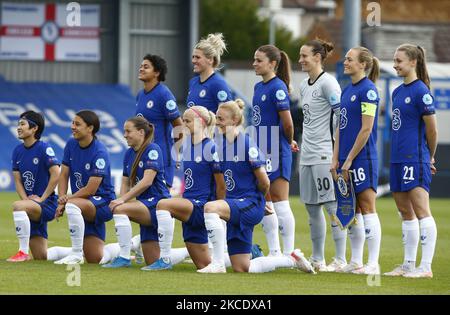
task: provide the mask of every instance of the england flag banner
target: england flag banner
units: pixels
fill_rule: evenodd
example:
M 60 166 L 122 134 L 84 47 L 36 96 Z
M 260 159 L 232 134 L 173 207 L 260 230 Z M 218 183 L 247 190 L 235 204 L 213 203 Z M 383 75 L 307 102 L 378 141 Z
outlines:
M 2 2 L 1 6 L 0 31 L 0 59 L 7 60 L 31 60 L 100 62 L 100 40 L 99 36 L 100 24 L 100 5 L 81 5 L 78 11 L 72 11 L 64 4 L 46 3 L 48 4 L 16 3 Z M 77 23 L 71 23 L 71 18 L 74 14 L 78 14 Z
M 351 176 L 349 176 L 349 180 L 345 182 L 345 180 L 340 169 L 337 169 L 337 180 L 335 180 L 335 191 L 337 203 L 336 222 L 340 225 L 341 229 L 347 228 L 355 219 L 356 200 L 354 191 Z

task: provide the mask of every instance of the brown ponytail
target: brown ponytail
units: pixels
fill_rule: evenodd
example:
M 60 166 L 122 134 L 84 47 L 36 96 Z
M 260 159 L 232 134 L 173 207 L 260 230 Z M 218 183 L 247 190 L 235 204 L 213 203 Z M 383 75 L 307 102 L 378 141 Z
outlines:
M 133 123 L 134 127 L 138 130 L 144 130 L 145 134 L 144 142 L 143 143 L 136 154 L 131 170 L 130 177 L 129 176 L 130 183 L 130 187 L 133 187 L 136 183 L 136 176 L 139 163 L 144 151 L 147 147 L 153 140 L 154 132 L 154 128 L 153 124 L 149 123 L 145 118 L 138 116 L 128 119 L 127 122 Z
M 291 74 L 291 67 L 289 58 L 287 54 L 279 49 L 273 45 L 263 45 L 256 50 L 263 52 L 268 58 L 270 62 L 276 61 L 275 71 L 277 76 L 285 83 L 290 94 L 291 90 L 290 88 Z
M 358 57 L 358 61 L 361 63 L 365 62 L 366 63 L 365 72 L 369 71 L 368 76 L 369 79 L 375 84 L 380 75 L 380 69 L 379 62 L 377 58 L 373 56 L 373 54 L 370 50 L 365 47 L 354 47 L 353 50 L 357 50 L 359 53 Z
M 420 46 L 409 44 L 401 44 L 397 49 L 397 51 L 403 51 L 410 60 L 417 60 L 416 69 L 416 73 L 418 78 L 425 83 L 429 90 L 430 88 L 430 80 L 426 65 L 425 50 Z
M 314 40 L 310 40 L 303 45 L 306 46 L 311 47 L 311 49 L 313 56 L 320 53 L 322 65 L 326 59 L 331 55 L 334 49 L 334 45 L 331 43 L 319 38 L 315 38 Z

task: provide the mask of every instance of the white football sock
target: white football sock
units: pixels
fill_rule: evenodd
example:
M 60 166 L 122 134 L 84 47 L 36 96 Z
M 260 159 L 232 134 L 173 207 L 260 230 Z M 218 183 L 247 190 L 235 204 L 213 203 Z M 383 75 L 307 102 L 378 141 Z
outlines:
M 347 233 L 347 229 L 342 230 L 338 223 L 334 222 L 334 218 L 336 217 L 337 206 L 337 202 L 329 202 L 324 204 L 325 207 L 330 217 L 331 227 L 334 241 L 335 245 L 335 258 L 341 261 L 346 262 L 346 247 Z
M 281 256 L 277 257 L 259 257 L 251 260 L 248 273 L 260 273 L 269 272 L 274 270 L 278 268 L 290 268 L 295 267 L 295 263 L 293 259 L 289 256 Z
M 15 226 L 16 234 L 18 238 L 19 242 L 19 250 L 20 250 L 26 254 L 30 254 L 29 253 L 30 227 L 30 221 L 26 211 L 15 211 L 14 210 L 13 215 Z
M 402 221 L 402 236 L 404 248 L 404 261 L 403 265 L 410 267 L 415 268 L 415 264 L 417 255 L 418 247 L 420 236 L 420 230 L 418 218 L 413 220 L 406 220 Z
M 368 249 L 368 263 L 372 265 L 378 265 L 380 248 L 381 242 L 381 227 L 378 215 L 377 213 L 372 213 L 363 215 L 364 220 L 365 236 L 367 241 Z
M 283 241 L 283 255 L 290 255 L 294 251 L 295 237 L 295 219 L 293 214 L 288 200 L 284 200 L 286 201 L 274 202 L 274 208 L 276 213 L 279 221 L 279 227 L 280 231 Z
M 437 229 L 434 218 L 431 216 L 420 219 L 419 221 L 420 225 L 420 234 L 422 249 L 422 257 L 420 267 L 427 271 L 431 271 L 431 266 L 434 254 L 437 237 Z
M 131 250 L 135 252 L 140 252 L 142 254 L 141 244 L 140 239 L 140 234 L 138 234 L 133 237 L 132 236 L 131 243 Z
M 109 243 L 111 244 L 106 244 L 103 249 L 103 256 L 99 264 L 104 264 L 112 262 L 112 261 L 120 255 L 120 251 L 121 249 L 119 243 Z
M 348 233 L 350 240 L 352 252 L 351 255 L 352 256 L 351 261 L 362 266 L 363 262 L 363 254 L 365 237 L 364 222 L 363 217 L 361 213 L 357 213 L 355 217 L 357 220 L 357 224 L 353 223 L 349 226 L 349 230 Z
M 190 256 L 186 247 L 182 247 L 184 248 L 175 248 L 171 249 L 170 254 L 170 260 L 173 266 L 181 262 L 186 258 Z
M 131 259 L 131 248 L 132 228 L 131 223 L 128 216 L 123 214 L 114 214 L 113 217 L 115 224 L 116 234 L 120 248 L 120 256 L 126 259 Z
M 47 253 L 47 260 L 50 261 L 54 261 L 59 260 L 67 256 L 71 253 L 72 249 L 71 247 L 65 247 L 56 246 L 48 248 Z
M 224 246 L 225 238 L 223 226 L 220 217 L 217 213 L 204 213 L 205 220 L 205 224 L 208 234 L 208 236 L 211 240 L 213 247 L 213 252 L 212 259 L 213 257 L 213 262 L 219 264 L 224 265 Z
M 224 241 L 224 252 L 227 253 L 228 251 L 227 238 L 226 240 L 227 230 L 227 222 L 225 220 L 221 220 L 222 222 L 223 227 L 224 231 L 224 236 L 225 234 Z
M 325 240 L 326 236 L 326 220 L 322 210 L 322 205 L 304 204 L 309 214 L 310 235 L 312 243 L 312 257 L 315 261 L 320 262 L 324 261 Z
M 72 245 L 72 254 L 79 256 L 83 256 L 83 244 L 84 240 L 85 224 L 81 209 L 76 205 L 72 203 L 66 203 L 65 207 L 67 215 L 70 234 Z
M 171 254 L 171 248 L 173 239 L 174 229 L 174 220 L 171 215 L 169 211 L 165 210 L 157 210 L 156 213 L 158 224 L 158 231 L 160 251 L 160 258 L 169 258 Z
M 224 259 L 225 267 L 230 267 L 232 266 L 229 254 L 227 253 L 229 252 L 225 252 L 224 255 Z
M 261 224 L 266 237 L 267 242 L 269 250 L 269 255 L 273 256 L 277 256 L 281 255 L 281 251 L 278 230 L 278 219 L 276 214 L 265 215 L 263 218 Z

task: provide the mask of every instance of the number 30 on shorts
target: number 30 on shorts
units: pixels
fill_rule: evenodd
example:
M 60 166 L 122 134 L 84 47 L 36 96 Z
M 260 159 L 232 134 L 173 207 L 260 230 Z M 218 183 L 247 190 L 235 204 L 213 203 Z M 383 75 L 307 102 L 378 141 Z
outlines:
M 324 179 L 318 178 L 317 179 L 317 187 L 318 191 L 322 191 L 323 189 L 328 190 L 330 189 L 330 182 L 328 178 L 326 177 L 322 178 Z

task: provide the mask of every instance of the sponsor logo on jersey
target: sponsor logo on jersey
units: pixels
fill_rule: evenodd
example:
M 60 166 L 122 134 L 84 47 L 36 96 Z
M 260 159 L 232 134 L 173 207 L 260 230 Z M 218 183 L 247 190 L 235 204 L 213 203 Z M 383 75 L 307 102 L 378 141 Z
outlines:
M 90 164 L 88 163 L 85 164 L 85 169 L 88 170 L 90 169 Z
M 37 165 L 39 163 L 39 159 L 37 157 L 33 159 L 33 164 Z
M 147 103 L 146 107 L 149 109 L 151 109 L 153 107 L 154 103 L 152 100 L 149 100 Z
M 185 178 L 184 177 L 185 183 L 185 190 L 187 190 L 193 187 L 194 183 L 194 178 L 193 180 L 192 175 L 193 173 L 191 168 L 187 168 L 184 172 Z
M 203 89 L 199 92 L 199 96 L 202 98 L 205 97 L 206 93 L 206 91 L 207 90 Z
M 309 104 L 304 104 L 302 109 L 304 117 L 303 123 L 306 125 L 308 125 L 309 124 L 311 119 L 311 115 L 309 109 Z
M 253 112 L 252 118 L 252 122 L 254 126 L 258 126 L 261 122 L 261 116 L 260 107 L 258 105 L 254 105 L 253 108 L 252 114 Z
M 354 102 L 356 99 L 356 95 L 352 95 L 351 100 L 351 102 Z
M 143 161 L 139 161 L 139 168 L 142 168 L 143 166 Z
M 401 125 L 401 113 L 399 108 L 397 108 L 393 110 L 392 125 L 392 129 L 396 131 L 400 129 Z
M 411 98 L 410 97 L 406 97 L 404 102 L 407 104 L 409 104 L 411 102 Z
M 261 98 L 261 101 L 265 102 L 264 101 L 266 100 L 266 96 L 264 93 Z

